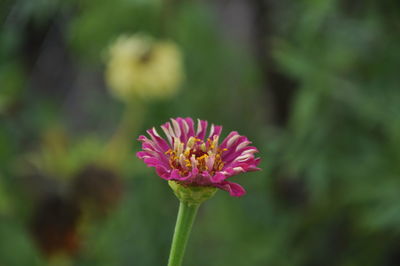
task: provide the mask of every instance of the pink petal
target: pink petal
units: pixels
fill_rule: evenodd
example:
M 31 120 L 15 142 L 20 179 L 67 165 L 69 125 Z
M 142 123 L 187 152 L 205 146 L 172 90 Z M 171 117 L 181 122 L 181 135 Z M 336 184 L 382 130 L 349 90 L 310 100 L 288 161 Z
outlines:
M 227 144 L 229 140 L 230 142 L 230 140 L 238 135 L 241 136 L 237 133 L 239 132 L 233 131 L 228 134 L 228 135 L 223 141 L 220 146 L 220 148 L 225 149 L 223 148 L 227 148 Z
M 243 187 L 236 183 L 225 181 L 215 186 L 230 193 L 231 196 L 238 197 L 245 195 L 246 192 Z
M 175 134 L 176 137 L 179 138 L 180 138 L 182 133 L 181 130 L 179 123 L 175 120 L 177 119 L 171 119 L 171 120 Z
M 175 134 L 172 129 L 170 122 L 166 122 L 168 123 L 163 124 L 161 127 L 165 134 L 170 144 L 172 145 L 172 141 L 175 136 Z
M 189 137 L 189 132 L 190 128 L 185 119 L 178 117 L 176 120 L 179 125 L 181 132 L 180 140 L 184 143 L 186 143 Z
M 213 176 L 211 177 L 211 181 L 214 183 L 219 183 L 226 179 L 226 177 L 223 173 L 219 172 L 218 172 Z
M 192 119 L 192 118 L 187 117 L 186 119 L 185 117 L 185 120 L 189 127 L 188 138 L 195 136 L 194 123 Z
M 164 139 L 160 137 L 155 129 L 156 128 L 152 128 L 152 129 L 147 130 L 147 132 L 151 137 L 153 141 L 160 149 L 160 150 L 164 152 L 168 150 L 170 147 Z
M 142 135 L 140 135 L 137 140 L 142 142 L 148 140 L 148 138 L 146 136 Z
M 209 136 L 210 139 L 212 140 L 214 136 L 220 136 L 222 130 L 222 126 L 214 125 L 212 125 L 211 128 Z
M 175 169 L 171 171 L 169 179 L 178 180 L 180 180 L 181 176 L 180 175 L 179 170 Z
M 229 150 L 222 154 L 222 160 L 227 163 L 234 161 L 237 157 L 241 156 L 244 152 L 254 150 L 254 154 L 255 153 L 259 151 L 254 147 L 252 146 L 248 146 L 239 151 L 235 152 L 231 151 L 235 149 L 233 149 Z
M 144 158 L 144 162 L 150 167 L 155 167 L 162 164 L 159 160 L 153 157 L 154 158 Z
M 142 152 L 137 152 L 136 155 L 139 159 L 142 159 L 147 156 L 148 158 L 149 156 L 150 155 L 146 152 L 140 151 Z
M 204 139 L 207 129 L 208 122 L 204 120 L 198 120 L 197 134 L 196 132 L 196 134 L 199 139 L 204 140 Z
M 169 170 L 165 167 L 161 165 L 160 165 L 156 167 L 155 166 L 156 172 L 157 174 L 164 179 L 169 180 L 170 175 Z

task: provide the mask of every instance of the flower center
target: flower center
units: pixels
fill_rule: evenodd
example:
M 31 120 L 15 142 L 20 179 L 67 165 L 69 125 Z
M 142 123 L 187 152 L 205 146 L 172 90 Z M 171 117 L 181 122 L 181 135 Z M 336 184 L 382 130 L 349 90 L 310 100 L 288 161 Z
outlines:
M 171 168 L 180 170 L 181 175 L 186 175 L 190 172 L 195 168 L 197 168 L 201 174 L 201 172 L 206 171 L 213 175 L 218 171 L 222 170 L 224 164 L 221 158 L 221 154 L 227 149 L 220 149 L 218 146 L 218 136 L 214 136 L 213 140 L 209 138 L 205 141 L 204 141 L 195 137 L 190 137 L 186 144 L 182 142 L 177 138 L 174 139 L 174 145 L 173 149 L 169 149 L 166 153 L 169 157 L 169 161 Z
M 151 48 L 153 47 L 147 47 L 145 51 L 144 50 L 142 54 L 141 54 L 139 58 L 139 62 L 142 64 L 146 64 L 151 61 L 152 57 L 154 53 L 153 49 Z

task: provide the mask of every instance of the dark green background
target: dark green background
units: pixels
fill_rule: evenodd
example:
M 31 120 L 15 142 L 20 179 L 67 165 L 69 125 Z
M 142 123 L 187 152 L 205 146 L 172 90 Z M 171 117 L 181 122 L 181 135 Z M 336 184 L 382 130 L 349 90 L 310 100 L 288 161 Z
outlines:
M 301 0 L 297 1 L 253 0 L 218 1 L 140 0 L 65 0 L 3 0 L 0 4 L 0 186 L 0 266 L 49 265 L 111 266 L 116 265 L 166 265 L 178 204 L 167 184 L 134 156 L 140 145 L 135 140 L 140 132 L 176 116 L 201 118 L 224 126 L 224 134 L 234 129 L 249 137 L 260 150 L 262 171 L 234 177 L 249 193 L 242 198 L 233 198 L 221 191 L 201 207 L 188 247 L 184 265 L 235 266 L 354 265 L 400 265 L 400 6 L 398 1 Z M 121 173 L 124 193 L 117 205 L 105 216 L 86 219 L 79 233 L 81 247 L 74 255 L 61 262 L 48 261 L 32 239 L 30 226 L 40 198 L 50 191 L 67 189 L 73 180 L 67 173 L 96 155 L 98 147 L 106 143 L 120 120 L 124 105 L 111 97 L 104 82 L 105 54 L 110 43 L 121 34 L 138 32 L 174 40 L 184 53 L 186 81 L 174 99 L 149 103 L 131 116 L 144 119 L 140 129 L 132 135 L 131 155 L 117 171 Z M 55 172 L 43 179 L 37 177 L 45 174 L 26 166 L 25 159 L 35 157 L 46 148 L 41 140 L 50 130 L 58 141 L 67 139 L 68 154 L 56 159 Z

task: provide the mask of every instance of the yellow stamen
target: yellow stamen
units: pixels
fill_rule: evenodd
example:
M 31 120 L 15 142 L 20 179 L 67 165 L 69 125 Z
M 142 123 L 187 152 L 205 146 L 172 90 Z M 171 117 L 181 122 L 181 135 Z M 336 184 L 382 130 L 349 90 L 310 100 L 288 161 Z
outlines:
M 204 159 L 208 157 L 208 156 L 209 155 L 205 154 L 196 159 L 199 161 Z

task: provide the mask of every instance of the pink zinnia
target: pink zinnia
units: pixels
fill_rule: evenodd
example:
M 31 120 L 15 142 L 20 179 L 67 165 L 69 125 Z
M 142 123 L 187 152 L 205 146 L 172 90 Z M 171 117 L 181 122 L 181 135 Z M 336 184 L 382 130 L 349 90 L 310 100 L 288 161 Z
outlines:
M 158 175 L 162 178 L 168 180 L 172 180 L 186 186 L 209 186 L 216 187 L 229 192 L 231 196 L 241 196 L 245 194 L 243 187 L 238 184 L 227 181 L 228 178 L 237 174 L 252 171 L 260 170 L 257 166 L 260 160 L 259 158 L 255 158 L 254 153 L 259 152 L 256 148 L 248 145 L 252 143 L 244 136 L 239 135 L 237 132 L 233 131 L 219 145 L 219 138 L 223 127 L 212 125 L 208 136 L 205 140 L 208 122 L 203 120 L 198 120 L 197 130 L 195 131 L 193 119 L 189 118 L 177 118 L 171 120 L 172 124 L 168 122 L 161 126 L 166 136 L 167 141 L 159 135 L 154 127 L 146 131 L 152 139 L 149 139 L 145 136 L 140 136 L 138 140 L 142 142 L 142 147 L 143 151 L 138 152 L 137 156 L 145 162 L 150 167 L 155 167 Z

